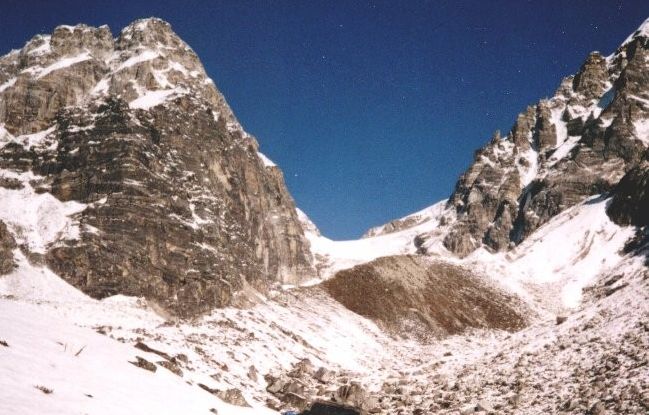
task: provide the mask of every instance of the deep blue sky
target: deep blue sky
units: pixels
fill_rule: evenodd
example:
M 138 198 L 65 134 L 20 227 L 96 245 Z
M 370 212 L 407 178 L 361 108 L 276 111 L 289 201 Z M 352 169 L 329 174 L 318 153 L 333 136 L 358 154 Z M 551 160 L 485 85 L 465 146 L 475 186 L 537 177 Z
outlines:
M 0 54 L 19 47 L 36 33 L 49 33 L 57 24 L 108 24 L 115 34 L 135 18 L 157 16 L 170 22 L 178 34 L 194 48 L 247 131 L 258 137 L 262 151 L 283 168 L 289 189 L 299 205 L 328 236 L 338 239 L 356 237 L 369 227 L 405 215 L 449 196 L 457 178 L 472 160 L 473 151 L 487 141 L 494 129 L 509 130 L 516 116 L 525 106 L 553 93 L 562 77 L 576 71 L 591 49 L 610 53 L 649 16 L 649 0 L 554 1 L 452 1 L 175 1 L 2 1 L 0 5 Z

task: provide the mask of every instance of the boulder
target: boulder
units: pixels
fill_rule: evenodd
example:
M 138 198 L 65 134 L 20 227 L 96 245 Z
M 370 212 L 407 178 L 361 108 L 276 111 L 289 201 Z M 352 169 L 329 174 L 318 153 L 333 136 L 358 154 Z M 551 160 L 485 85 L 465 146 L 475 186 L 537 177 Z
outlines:
M 16 266 L 14 258 L 13 251 L 16 247 L 16 242 L 12 235 L 9 231 L 6 225 L 3 221 L 0 221 L 0 275 L 7 274 L 14 270 Z

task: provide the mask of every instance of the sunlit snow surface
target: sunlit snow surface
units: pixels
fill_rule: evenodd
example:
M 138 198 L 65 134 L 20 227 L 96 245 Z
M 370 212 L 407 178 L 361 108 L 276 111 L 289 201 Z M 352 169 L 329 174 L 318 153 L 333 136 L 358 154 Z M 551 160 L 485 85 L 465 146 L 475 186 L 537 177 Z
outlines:
M 165 90 L 148 91 L 138 98 L 130 102 L 129 105 L 132 108 L 143 109 L 147 110 L 155 106 L 160 105 L 166 101 L 167 99 L 175 94 L 178 94 L 182 92 L 182 89 L 169 89 Z
M 619 253 L 634 232 L 634 227 L 619 227 L 608 218 L 606 211 L 608 200 L 595 196 L 580 204 L 561 213 L 539 229 L 513 250 L 507 253 L 491 254 L 482 249 L 469 256 L 466 261 L 485 268 L 485 272 L 498 279 L 520 293 L 535 295 L 538 302 L 554 309 L 577 307 L 580 303 L 582 289 L 593 281 L 598 274 L 614 268 L 622 259 Z M 559 296 L 546 297 L 543 288 L 555 287 Z
M 34 253 L 45 253 L 47 245 L 56 241 L 67 239 L 76 239 L 79 234 L 79 225 L 70 218 L 75 214 L 84 210 L 86 205 L 74 201 L 62 202 L 49 193 L 37 193 L 28 182 L 36 177 L 31 172 L 23 173 L 5 171 L 0 172 L 0 178 L 13 179 L 22 183 L 22 189 L 10 189 L 0 186 L 0 220 L 4 221 L 19 244 L 24 244 Z
M 414 240 L 417 235 L 432 231 L 438 227 L 446 203 L 445 199 L 430 207 L 403 218 L 401 220 L 416 216 L 422 222 L 417 225 L 397 232 L 382 234 L 383 226 L 374 229 L 379 235 L 355 240 L 335 241 L 325 237 L 313 229 L 313 225 L 303 213 L 299 212 L 298 216 L 307 229 L 305 233 L 311 245 L 311 249 L 314 254 L 327 258 L 326 266 L 321 277 L 327 278 L 339 270 L 349 268 L 362 263 L 368 262 L 379 257 L 392 255 L 413 254 L 417 251 Z
M 46 312 L 47 308 L 38 305 L 1 299 L 0 304 L 0 336 L 10 347 L 0 346 L 0 413 L 26 415 L 87 413 L 96 415 L 131 414 L 209 414 L 211 408 L 217 409 L 219 414 L 240 415 L 274 413 L 262 408 L 241 408 L 226 404 L 199 388 L 187 384 L 174 374 L 161 368 L 154 373 L 136 367 L 128 362 L 140 356 L 152 361 L 161 360 L 158 356 L 138 350 L 96 333 L 92 329 L 78 327 L 58 313 Z M 77 312 L 83 313 L 86 309 L 82 301 L 77 307 Z M 36 388 L 43 387 L 52 391 L 49 395 Z
M 257 152 L 258 157 L 260 158 L 265 167 L 275 167 L 276 165 L 273 161 L 268 158 L 267 156 L 260 152 Z

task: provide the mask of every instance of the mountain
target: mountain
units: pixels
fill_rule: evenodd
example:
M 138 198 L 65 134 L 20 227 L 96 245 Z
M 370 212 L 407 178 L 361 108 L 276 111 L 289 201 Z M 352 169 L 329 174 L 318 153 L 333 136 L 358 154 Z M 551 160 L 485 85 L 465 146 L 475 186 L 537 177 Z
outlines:
M 280 170 L 259 152 L 255 138 L 245 133 L 191 48 L 174 33 L 169 24 L 156 18 L 133 22 L 114 39 L 108 27 L 60 26 L 50 35 L 33 37 L 24 47 L 0 58 L 0 164 L 2 180 L 0 218 L 16 237 L 21 254 L 46 265 L 71 284 L 97 299 L 117 294 L 143 296 L 178 315 L 189 316 L 235 302 L 237 294 L 249 286 L 264 293 L 274 284 L 297 283 L 312 271 L 311 255 Z M 21 206 L 28 206 L 24 215 L 17 214 Z
M 0 59 L 0 413 L 217 413 L 222 415 L 271 414 L 283 410 L 311 413 L 448 414 L 645 413 L 649 412 L 649 123 L 649 19 L 610 56 L 591 53 L 576 75 L 564 79 L 554 96 L 527 108 L 504 138 L 497 132 L 459 180 L 449 199 L 369 231 L 360 240 L 332 241 L 292 202 L 278 167 L 259 152 L 257 141 L 245 132 L 191 49 L 161 19 L 136 20 L 114 39 L 108 27 L 62 26 Z
M 492 251 L 506 251 L 518 245 L 554 216 L 594 195 L 613 191 L 623 177 L 643 160 L 648 159 L 649 132 L 649 21 L 645 23 L 606 58 L 598 52 L 591 53 L 576 74 L 564 79 L 553 96 L 530 106 L 518 116 L 510 132 L 504 137 L 497 131 L 487 145 L 476 151 L 474 161 L 459 179 L 447 203 L 446 222 L 448 226 L 444 232 L 443 245 L 449 251 L 462 257 L 482 247 Z M 423 250 L 435 250 L 438 234 L 422 233 L 417 238 Z M 401 226 L 387 225 L 382 228 L 383 233 L 404 228 L 401 220 Z

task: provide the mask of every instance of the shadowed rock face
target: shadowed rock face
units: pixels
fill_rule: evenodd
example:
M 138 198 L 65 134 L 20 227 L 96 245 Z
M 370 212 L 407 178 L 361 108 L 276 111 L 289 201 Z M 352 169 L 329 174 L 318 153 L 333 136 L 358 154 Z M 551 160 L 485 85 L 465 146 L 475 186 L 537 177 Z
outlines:
M 0 220 L 0 275 L 6 274 L 10 272 L 14 269 L 15 265 L 12 249 L 16 248 L 16 243 L 13 237 L 8 230 L 6 224 Z
M 352 408 L 337 404 L 328 402 L 316 402 L 308 409 L 300 413 L 300 415 L 364 415 L 367 413 L 359 409 Z
M 633 225 L 642 227 L 649 226 L 649 160 L 640 164 L 628 172 L 616 187 L 612 200 L 607 210 L 608 214 L 612 220 L 621 225 Z
M 6 136 L 0 146 L 0 168 L 36 174 L 31 185 L 39 192 L 50 192 L 61 201 L 75 200 L 88 206 L 73 218 L 81 230 L 78 238 L 52 242 L 45 257 L 49 266 L 69 282 L 96 298 L 117 294 L 144 296 L 185 317 L 231 303 L 236 294 L 249 285 L 263 292 L 274 283 L 295 283 L 312 272 L 310 251 L 279 168 L 265 165 L 258 155 L 257 141 L 243 131 L 223 98 L 204 71 L 194 52 L 175 35 L 168 24 L 156 18 L 134 22 L 114 40 L 108 29 L 83 26 L 57 28 L 52 35 L 33 38 L 23 49 L 0 58 L 0 85 L 10 85 L 0 92 L 0 124 L 4 124 Z M 49 129 L 36 144 L 17 137 L 22 134 Z
M 526 326 L 525 308 L 520 302 L 492 287 L 466 269 L 445 263 L 433 262 L 421 257 L 411 256 L 386 257 L 339 272 L 331 279 L 323 283 L 325 290 L 334 298 L 350 310 L 375 321 L 389 332 L 406 337 L 413 337 L 423 341 L 460 333 L 470 328 L 490 328 L 506 330 L 517 330 Z
M 611 191 L 626 173 L 640 162 L 649 142 L 649 39 L 641 31 L 635 37 L 620 47 L 611 57 L 606 59 L 596 52 L 590 55 L 575 76 L 566 78 L 552 98 L 541 101 L 520 114 L 510 133 L 504 139 L 498 134 L 483 148 L 477 151 L 474 162 L 458 181 L 447 206 L 457 213 L 457 222 L 451 226 L 443 241 L 446 248 L 462 257 L 483 246 L 493 250 L 505 250 L 520 242 L 555 215 L 593 195 Z M 421 235 L 419 239 L 424 241 L 431 235 Z

